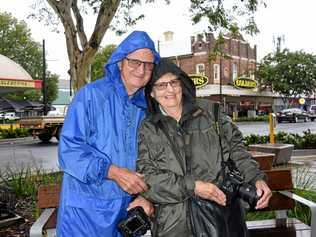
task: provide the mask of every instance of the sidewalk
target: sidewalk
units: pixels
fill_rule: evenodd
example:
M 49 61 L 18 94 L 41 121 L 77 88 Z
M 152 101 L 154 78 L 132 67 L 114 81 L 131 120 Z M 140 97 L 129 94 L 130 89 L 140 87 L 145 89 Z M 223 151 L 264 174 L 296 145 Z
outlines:
M 303 150 L 294 150 L 292 155 L 291 158 L 290 163 L 295 164 L 304 164 L 312 167 L 316 167 L 316 149 L 307 149 Z
M 28 136 L 28 137 L 15 138 L 1 139 L 0 140 L 0 145 L 12 144 L 16 143 L 25 142 L 35 140 L 38 138 L 34 139 L 32 136 Z

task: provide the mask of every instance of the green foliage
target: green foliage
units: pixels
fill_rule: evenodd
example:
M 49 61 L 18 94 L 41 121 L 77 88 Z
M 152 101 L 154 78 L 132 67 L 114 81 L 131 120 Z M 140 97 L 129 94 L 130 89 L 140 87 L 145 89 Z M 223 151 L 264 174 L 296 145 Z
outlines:
M 267 121 L 269 120 L 269 116 L 268 115 L 264 115 L 262 116 L 257 116 L 252 118 L 248 117 L 239 117 L 235 120 L 233 121 L 236 122 L 260 122 Z
M 288 144 L 292 144 L 294 145 L 294 149 L 312 149 L 316 147 L 316 134 L 312 133 L 310 129 L 303 131 L 303 136 L 296 134 L 290 133 L 290 134 L 283 132 L 278 132 L 275 136 L 277 142 L 280 143 Z M 245 136 L 244 139 L 244 144 L 247 148 L 250 144 L 261 144 L 268 143 L 269 141 L 269 136 L 265 135 L 261 136 L 261 135 L 250 134 L 252 135 Z
M 28 130 L 24 128 L 18 128 L 14 129 L 10 128 L 8 129 L 4 129 L 0 128 L 0 139 L 10 138 L 27 137 L 28 135 Z
M 39 217 L 39 212 L 36 208 L 37 192 L 39 186 L 42 185 L 53 184 L 57 184 L 61 183 L 62 177 L 62 173 L 53 171 L 47 171 L 35 164 L 25 164 L 21 163 L 23 164 L 12 166 L 14 167 L 8 165 L 5 169 L 0 170 L 0 186 L 8 187 L 14 194 L 18 198 L 24 198 L 29 200 L 28 207 L 32 208 L 34 215 L 35 219 Z
M 196 23 L 200 22 L 204 18 L 208 19 L 209 25 L 209 30 L 212 32 L 222 28 L 235 32 L 237 27 L 240 31 L 245 31 L 250 34 L 254 34 L 259 32 L 254 20 L 254 14 L 257 10 L 258 6 L 262 4 L 265 6 L 265 4 L 261 2 L 251 0 L 230 2 L 221 0 L 208 1 L 202 0 L 191 0 L 191 5 L 192 21 Z M 237 26 L 236 19 L 244 18 L 245 20 L 243 25 Z
M 105 70 L 104 72 L 104 67 L 111 55 L 114 50 L 115 50 L 116 46 L 116 45 L 111 44 L 109 45 L 99 51 L 96 55 L 92 63 L 91 68 L 91 81 L 95 81 L 95 80 L 99 79 L 104 76 Z
M 291 52 L 287 49 L 275 53 L 271 53 L 264 57 L 262 61 L 259 65 L 257 73 L 257 77 L 262 85 L 271 87 L 274 91 L 280 93 L 286 105 L 289 98 L 297 98 L 301 95 L 311 95 L 316 88 L 316 56 L 311 54 L 306 53 L 302 51 Z
M 49 184 L 60 183 L 62 176 L 61 172 L 56 172 L 52 171 L 49 173 L 42 168 L 35 164 L 23 164 L 12 167 L 8 165 L 3 171 L 0 171 L 0 185 L 4 185 L 8 187 L 18 196 L 30 196 L 34 200 L 36 200 L 37 190 L 38 186 L 44 184 Z
M 269 142 L 269 136 L 267 135 L 262 135 L 264 136 L 254 134 L 250 134 L 250 135 L 244 137 L 244 145 L 247 147 L 252 144 L 264 144 Z
M 18 20 L 7 13 L 0 13 L 0 54 L 1 54 L 9 58 L 19 64 L 30 74 L 33 79 L 40 80 L 42 79 L 42 71 L 43 65 L 42 54 L 42 46 L 37 42 L 32 39 L 30 30 L 27 26 L 25 22 Z M 21 101 L 26 99 L 33 101 L 39 101 L 42 94 L 40 90 L 27 90 L 29 91 L 6 94 L 8 95 L 4 96 L 11 100 Z M 58 76 L 47 71 L 48 83 L 48 101 L 51 102 L 57 97 L 57 92 Z

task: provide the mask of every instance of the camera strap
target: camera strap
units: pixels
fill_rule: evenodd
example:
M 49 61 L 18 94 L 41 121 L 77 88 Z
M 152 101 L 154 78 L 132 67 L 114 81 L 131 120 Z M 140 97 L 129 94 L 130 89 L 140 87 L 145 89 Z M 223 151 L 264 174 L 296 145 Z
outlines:
M 189 158 L 189 154 L 190 152 L 188 151 L 190 142 L 190 136 L 184 129 L 180 128 L 179 127 L 178 132 L 184 139 L 185 151 L 185 157 L 186 169 L 183 170 L 188 174 L 191 174 L 191 163 Z M 163 121 L 158 121 L 157 126 L 158 124 L 158 126 L 164 134 L 169 142 L 171 146 L 171 148 L 179 163 L 180 164 L 181 164 L 183 159 L 181 158 L 178 150 L 177 150 L 175 145 L 168 132 L 168 131 L 162 122 Z
M 222 169 L 220 170 L 222 171 L 217 174 L 216 180 L 220 180 L 219 179 L 220 176 L 225 177 L 225 173 L 228 172 L 233 169 L 236 168 L 235 164 L 231 158 L 231 154 L 230 152 L 227 160 L 225 160 L 224 155 L 223 142 L 222 140 L 224 136 L 223 137 L 222 125 L 220 115 L 220 104 L 218 103 L 214 103 L 213 109 L 213 113 L 215 126 L 215 130 L 218 136 L 220 149 L 221 165 Z

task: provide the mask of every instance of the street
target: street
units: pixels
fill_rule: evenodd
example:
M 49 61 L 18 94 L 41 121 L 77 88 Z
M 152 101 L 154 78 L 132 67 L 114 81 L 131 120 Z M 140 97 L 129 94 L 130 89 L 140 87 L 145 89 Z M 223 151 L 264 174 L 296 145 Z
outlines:
M 275 133 L 282 131 L 288 133 L 296 133 L 302 135 L 303 135 L 303 131 L 305 131 L 308 129 L 310 129 L 312 133 L 316 133 L 316 121 L 312 122 L 308 122 L 290 123 L 277 123 L 276 127 L 275 128 Z M 240 123 L 236 123 L 239 128 L 242 132 L 244 136 L 251 134 L 266 135 L 270 134 L 269 133 L 269 124 L 266 122 L 238 122 Z
M 14 140 L 6 142 L 0 140 L 0 171 L 4 171 L 9 168 L 20 170 L 18 169 L 29 167 L 48 170 L 49 171 L 58 170 L 57 157 L 57 151 L 58 143 L 56 139 L 52 139 L 52 141 L 48 144 L 43 143 L 37 139 L 33 140 L 32 136 L 24 139 L 19 139 L 15 141 Z
M 52 139 L 50 143 L 45 144 L 36 139 L 29 137 L 27 138 L 8 141 L 0 141 L 0 171 L 4 171 L 9 166 L 12 168 L 18 168 L 27 166 L 33 167 L 42 168 L 46 170 L 58 170 L 57 153 L 58 143 L 56 139 Z M 297 133 L 302 134 L 302 131 L 309 129 L 314 133 L 316 133 L 316 120 L 315 122 L 299 123 L 287 123 L 277 124 L 276 131 L 283 131 L 289 133 Z M 248 135 L 252 133 L 257 134 L 268 134 L 268 123 L 260 122 L 243 122 L 241 123 L 237 123 L 237 125 L 240 129 L 244 135 Z

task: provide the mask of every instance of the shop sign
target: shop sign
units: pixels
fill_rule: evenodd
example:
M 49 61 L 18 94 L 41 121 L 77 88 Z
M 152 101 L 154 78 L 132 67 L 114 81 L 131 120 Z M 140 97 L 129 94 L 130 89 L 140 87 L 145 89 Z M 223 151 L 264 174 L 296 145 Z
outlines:
M 188 76 L 190 76 L 190 77 L 193 81 L 196 88 L 199 88 L 205 86 L 207 83 L 208 85 L 208 82 L 209 80 L 207 76 L 198 74 L 192 74 Z
M 35 86 L 33 81 L 28 81 L 14 80 L 10 79 L 12 80 L 0 80 L 0 87 L 11 87 L 16 88 L 14 87 L 23 88 L 34 88 Z
M 245 77 L 241 77 L 237 78 L 234 82 L 235 87 L 245 89 L 253 89 L 257 87 L 258 85 L 257 81 L 256 81 L 253 79 Z

